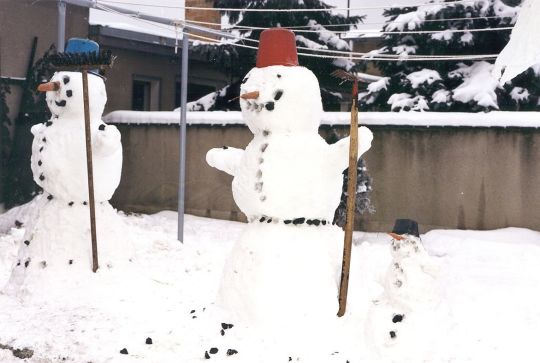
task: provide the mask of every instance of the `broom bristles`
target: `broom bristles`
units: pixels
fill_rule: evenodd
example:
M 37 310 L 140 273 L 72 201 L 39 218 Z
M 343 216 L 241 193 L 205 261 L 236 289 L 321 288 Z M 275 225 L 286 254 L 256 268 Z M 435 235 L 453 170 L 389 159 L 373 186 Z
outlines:
M 111 66 L 114 60 L 111 50 L 107 50 L 102 52 L 76 53 L 72 53 L 68 52 L 64 53 L 59 53 L 55 54 L 50 57 L 50 61 L 54 67 L 98 67 Z

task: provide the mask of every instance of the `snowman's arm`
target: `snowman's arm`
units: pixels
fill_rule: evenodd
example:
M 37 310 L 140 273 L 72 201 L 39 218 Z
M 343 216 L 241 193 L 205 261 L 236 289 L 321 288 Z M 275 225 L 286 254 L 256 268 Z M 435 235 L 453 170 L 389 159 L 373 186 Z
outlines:
M 121 136 L 119 130 L 113 125 L 107 125 L 103 123 L 97 128 L 92 136 L 92 148 L 93 152 L 97 155 L 104 156 L 108 156 L 113 154 L 122 149 L 121 140 Z
M 211 166 L 227 173 L 234 176 L 242 158 L 245 150 L 229 147 L 225 146 L 221 148 L 215 148 L 208 151 L 206 155 L 206 159 L 207 163 Z
M 340 170 L 344 170 L 348 167 L 349 157 L 350 137 L 347 137 L 340 140 L 334 144 L 330 145 L 331 149 L 331 155 L 332 161 L 335 165 L 339 166 Z M 358 128 L 358 158 L 368 150 L 370 149 L 373 136 L 372 132 L 366 127 L 363 126 Z

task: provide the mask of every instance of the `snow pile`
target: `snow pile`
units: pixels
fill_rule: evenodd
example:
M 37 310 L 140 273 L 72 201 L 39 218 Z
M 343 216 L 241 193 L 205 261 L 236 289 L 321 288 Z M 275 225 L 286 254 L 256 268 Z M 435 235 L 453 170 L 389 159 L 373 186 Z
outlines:
M 434 70 L 428 69 L 423 69 L 409 74 L 405 77 L 410 81 L 413 88 L 417 88 L 421 85 L 425 83 L 430 85 L 436 81 L 442 80 L 438 72 Z M 373 92 L 375 91 L 368 87 L 369 92 Z
M 334 48 L 339 50 L 346 51 L 351 50 L 349 45 L 346 41 L 342 39 L 333 32 L 328 30 L 322 25 L 317 23 L 314 19 L 310 19 L 307 24 L 311 30 L 318 31 L 319 40 L 326 44 L 330 45 Z
M 480 106 L 498 109 L 496 90 L 499 86 L 497 81 L 492 74 L 493 65 L 484 61 L 476 62 L 470 66 L 461 63 L 458 68 L 448 74 L 452 78 L 463 78 L 463 83 L 452 91 L 452 98 L 457 101 L 467 103 L 472 101 L 476 102 Z
M 316 50 L 319 49 L 328 49 L 327 45 L 320 44 L 309 39 L 301 35 L 296 35 L 295 37 L 298 43 L 299 42 L 300 43 L 305 47 Z
M 446 29 L 446 30 L 439 32 L 438 32 L 431 34 L 431 38 L 440 41 L 449 41 L 453 38 L 453 34 L 454 34 L 452 30 L 456 30 L 454 29 Z
M 540 45 L 537 38 L 540 33 L 540 24 L 537 19 L 540 14 L 540 2 L 533 0 L 526 0 L 522 5 L 522 9 L 519 13 L 518 19 L 515 25 L 509 42 L 499 55 L 496 61 L 493 73 L 496 78 L 500 78 L 500 85 L 505 84 L 530 67 L 540 63 Z M 500 12 L 504 13 L 505 9 L 504 4 L 501 4 Z M 512 15 L 508 13 L 506 16 Z
M 429 110 L 429 107 L 425 98 L 421 95 L 413 97 L 407 93 L 396 93 L 389 97 L 388 102 L 391 106 L 391 110 L 402 109 L 405 111 L 422 111 Z
M 423 24 L 427 16 L 434 14 L 441 10 L 443 7 L 440 5 L 433 5 L 431 6 L 422 6 L 416 11 L 411 12 L 398 15 L 394 20 L 390 22 L 384 27 L 384 31 L 390 32 L 391 31 L 396 31 L 413 30 L 417 28 L 422 24 Z
M 435 103 L 446 103 L 450 100 L 451 94 L 451 92 L 444 89 L 440 89 L 440 90 L 435 91 L 432 96 L 432 102 Z
M 529 91 L 528 90 L 521 87 L 514 87 L 510 93 L 511 98 L 515 100 L 517 102 L 523 101 L 529 99 L 530 95 Z
M 372 82 L 368 84 L 367 88 L 369 92 L 375 92 L 379 91 L 383 89 L 387 89 L 390 78 L 388 77 L 384 77 L 376 81 Z

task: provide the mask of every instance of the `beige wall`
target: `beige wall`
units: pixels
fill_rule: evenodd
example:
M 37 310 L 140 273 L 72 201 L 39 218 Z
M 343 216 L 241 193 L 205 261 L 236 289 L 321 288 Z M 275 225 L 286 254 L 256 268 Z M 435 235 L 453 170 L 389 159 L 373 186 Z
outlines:
M 372 149 L 366 154 L 367 165 L 373 180 L 374 189 L 372 200 L 377 210 L 374 215 L 357 217 L 359 221 L 357 227 L 371 231 L 389 231 L 396 218 L 413 218 L 420 223 L 422 231 L 434 228 L 491 229 L 512 226 L 540 230 L 540 167 L 540 131 L 535 129 L 458 128 L 371 126 L 375 136 Z M 176 210 L 178 173 L 178 128 L 174 126 L 124 126 L 119 126 L 122 133 L 125 158 L 121 184 L 114 197 L 112 204 L 125 211 L 152 212 L 164 209 Z M 246 220 L 234 203 L 231 192 L 231 177 L 208 166 L 204 160 L 207 149 L 224 145 L 243 147 L 253 138 L 248 129 L 242 126 L 188 126 L 186 207 L 187 213 L 223 219 Z M 336 127 L 336 132 L 344 136 L 348 131 L 343 127 Z M 322 127 L 321 134 L 328 135 L 330 128 Z

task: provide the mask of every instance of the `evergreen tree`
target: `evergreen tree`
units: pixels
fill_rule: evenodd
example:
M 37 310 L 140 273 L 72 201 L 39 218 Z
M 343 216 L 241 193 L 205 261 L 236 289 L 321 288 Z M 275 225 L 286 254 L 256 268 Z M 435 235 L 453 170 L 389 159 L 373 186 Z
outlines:
M 240 27 L 259 27 L 261 28 L 306 26 L 296 31 L 297 46 L 310 49 L 298 49 L 303 53 L 312 53 L 312 50 L 323 49 L 346 51 L 351 51 L 349 44 L 338 36 L 334 31 L 346 31 L 351 28 L 348 24 L 361 22 L 363 17 L 359 16 L 348 17 L 338 14 L 334 14 L 330 11 L 332 7 L 319 0 L 215 0 L 215 6 L 221 8 L 264 9 L 302 9 L 325 8 L 329 11 L 305 12 L 250 12 L 226 11 L 222 12 L 229 17 L 229 24 L 239 26 L 235 30 L 244 38 L 238 44 L 256 47 L 262 30 L 256 29 L 246 29 Z M 238 94 L 240 82 L 247 72 L 255 66 L 256 50 L 239 47 L 229 44 L 216 45 L 205 43 L 200 43 L 193 47 L 193 51 L 205 56 L 228 71 L 236 81 L 227 87 L 190 104 L 190 110 L 239 110 Z M 321 85 L 321 93 L 325 110 L 339 110 L 341 98 L 336 92 L 347 92 L 346 88 L 342 88 L 330 74 L 337 69 L 354 70 L 359 67 L 352 61 L 340 59 L 304 57 L 300 56 L 300 63 L 315 73 Z M 336 25 L 329 29 L 325 29 L 324 24 Z M 318 31 L 312 33 L 300 30 Z
M 33 180 L 30 164 L 31 149 L 33 138 L 30 129 L 33 125 L 47 121 L 51 116 L 45 100 L 45 94 L 37 91 L 37 86 L 43 82 L 48 80 L 53 74 L 53 70 L 48 57 L 56 51 L 53 45 L 46 52 L 42 58 L 36 61 L 28 73 L 26 79 L 23 89 L 21 105 L 19 112 L 14 124 L 14 129 L 13 138 L 11 143 L 10 154 L 5 167 L 6 175 L 4 187 L 4 200 L 8 208 L 24 203 L 30 200 L 40 189 Z
M 10 92 L 10 88 L 8 84 L 2 80 L 0 80 L 0 193 L 3 193 L 3 185 L 4 185 L 7 173 L 5 172 L 7 163 L 8 153 L 8 147 L 10 144 L 10 133 L 11 121 L 9 118 L 9 109 L 7 105 L 7 96 Z M 4 199 L 2 194 L 0 194 L 0 204 Z
M 475 29 L 509 27 L 513 25 L 519 11 L 519 7 L 505 5 L 501 0 L 479 0 L 469 3 L 452 3 L 455 1 L 445 0 L 448 4 L 421 7 L 393 8 L 384 11 L 384 15 L 388 18 L 383 30 L 391 33 L 383 35 L 383 47 L 371 53 L 375 55 L 390 54 L 402 56 L 403 61 L 375 61 L 376 66 L 383 72 L 384 78 L 369 85 L 367 90 L 360 95 L 360 103 L 363 109 L 378 111 L 398 110 L 431 111 L 451 111 L 472 112 L 496 110 L 538 110 L 539 79 L 540 69 L 530 69 L 512 82 L 500 87 L 497 80 L 491 76 L 493 61 L 480 60 L 476 61 L 404 61 L 411 55 L 455 55 L 498 54 L 508 42 L 511 30 L 475 32 L 466 30 Z M 434 33 L 412 34 L 399 34 L 403 31 L 435 31 Z M 465 30 L 457 32 L 453 30 Z

